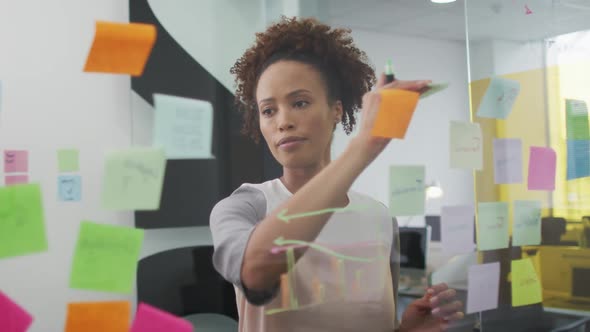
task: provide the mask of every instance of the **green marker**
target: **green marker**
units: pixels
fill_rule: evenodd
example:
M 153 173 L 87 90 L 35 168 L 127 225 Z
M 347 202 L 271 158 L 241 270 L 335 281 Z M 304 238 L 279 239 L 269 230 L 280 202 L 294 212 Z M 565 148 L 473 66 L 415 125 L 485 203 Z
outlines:
M 393 71 L 393 67 L 391 59 L 388 59 L 385 65 L 385 71 L 386 79 L 386 83 L 390 83 L 394 81 L 395 80 L 395 76 Z

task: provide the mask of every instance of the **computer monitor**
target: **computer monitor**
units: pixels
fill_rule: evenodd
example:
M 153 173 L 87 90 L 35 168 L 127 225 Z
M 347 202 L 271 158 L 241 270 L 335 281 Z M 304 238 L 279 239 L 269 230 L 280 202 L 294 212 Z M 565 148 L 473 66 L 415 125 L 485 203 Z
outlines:
M 427 264 L 427 256 L 431 233 L 430 225 L 425 227 L 399 227 L 400 239 L 400 267 L 403 269 L 411 269 L 426 270 Z

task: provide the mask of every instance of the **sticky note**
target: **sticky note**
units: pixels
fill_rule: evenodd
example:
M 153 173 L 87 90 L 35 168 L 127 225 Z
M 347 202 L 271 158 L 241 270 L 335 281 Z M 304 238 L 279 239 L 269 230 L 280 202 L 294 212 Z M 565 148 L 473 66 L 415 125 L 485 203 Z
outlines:
M 77 175 L 63 175 L 58 177 L 58 196 L 60 201 L 81 201 L 81 176 Z
M 1 291 L 0 292 L 0 331 L 9 332 L 26 332 L 32 323 L 33 319 L 32 315 Z
M 163 149 L 159 148 L 132 148 L 109 152 L 106 156 L 102 192 L 102 206 L 107 209 L 118 210 L 155 210 L 159 208 L 166 164 L 166 160 Z
M 514 307 L 527 305 L 542 302 L 542 289 L 540 280 L 538 277 L 531 259 L 526 257 L 525 259 L 515 260 L 511 261 L 512 306 Z
M 404 138 L 418 101 L 419 93 L 411 91 L 396 89 L 385 89 L 380 92 L 381 96 L 381 101 L 375 123 L 371 133 L 374 136 L 403 139 Z
M 478 250 L 490 250 L 506 248 L 508 247 L 509 240 L 508 215 L 508 203 L 504 202 L 484 202 L 478 204 L 477 233 L 477 244 Z
M 590 176 L 590 140 L 567 140 L 567 180 L 571 180 Z
M 118 23 L 97 21 L 96 24 L 96 29 L 93 43 L 90 50 L 84 70 L 86 72 L 95 72 L 129 74 L 135 76 L 140 76 L 143 72 L 148 59 L 156 39 L 156 28 L 153 24 L 133 23 Z
M 417 166 L 407 166 L 395 165 L 390 167 L 390 179 L 389 204 L 391 216 L 404 216 L 423 215 L 425 207 L 425 185 L 424 181 L 425 175 L 425 168 L 423 165 Z
M 129 324 L 131 313 L 131 304 L 127 301 L 110 301 L 106 302 L 80 302 L 68 304 L 65 332 L 127 332 L 129 329 Z
M 172 332 L 192 332 L 193 328 L 192 324 L 186 320 L 175 316 L 167 312 L 158 309 L 144 303 L 140 303 L 134 320 L 130 332 L 159 332 L 163 331 Z
M 441 84 L 429 84 L 428 86 L 428 90 L 424 91 L 426 92 L 421 93 L 419 98 L 422 99 L 426 98 L 432 95 L 442 91 L 449 87 L 449 83 L 443 83 Z
M 553 191 L 555 188 L 556 157 L 555 151 L 551 148 L 543 147 L 530 147 L 528 177 L 528 184 L 527 186 L 529 190 L 540 190 Z
M 143 239 L 143 230 L 133 228 L 95 223 L 84 220 L 80 225 L 80 229 L 73 260 L 70 281 L 70 288 L 130 294 L 135 279 L 137 263 Z
M 58 159 L 58 168 L 59 172 L 75 172 L 79 171 L 79 151 L 76 149 L 62 149 L 57 151 Z
M 5 173 L 28 172 L 28 151 L 22 150 L 6 150 L 4 153 L 4 167 Z
M 468 272 L 468 281 L 467 304 L 466 312 L 469 314 L 472 313 L 495 309 L 498 307 L 500 273 L 500 262 L 492 262 L 494 263 L 478 264 L 470 266 Z
M 29 182 L 28 176 L 26 175 L 11 175 L 9 176 L 5 176 L 5 185 L 25 184 Z
M 441 209 L 441 239 L 443 251 L 448 254 L 459 254 L 472 252 L 475 248 L 475 244 L 473 243 L 474 233 L 474 222 L 475 214 L 474 207 L 470 205 L 464 205 L 460 206 L 443 206 Z
M 455 168 L 460 168 L 481 170 L 483 163 L 482 132 L 478 123 L 451 121 L 450 124 L 450 167 Z
M 46 251 L 48 247 L 46 236 L 45 229 L 41 190 L 38 184 L 21 184 L 0 188 L 0 258 L 16 256 Z
M 517 98 L 521 88 L 518 81 L 495 77 L 491 79 L 490 84 L 479 106 L 477 114 L 478 117 L 489 118 L 506 119 L 509 115 Z
M 522 183 L 523 179 L 522 172 L 522 141 L 519 139 L 510 138 L 512 139 L 493 139 L 493 146 L 494 168 L 494 180 L 496 184 L 507 184 Z
M 588 111 L 587 105 L 585 101 L 581 100 L 565 99 L 566 107 L 566 138 L 569 140 L 589 140 L 590 138 Z
M 154 94 L 155 109 L 154 132 L 154 146 L 163 146 L 167 159 L 204 159 L 213 158 L 211 149 L 213 130 L 213 108 L 210 102 L 199 100 L 159 94 Z
M 517 200 L 514 201 L 513 214 L 513 239 L 512 244 L 513 246 L 534 245 L 539 245 L 541 242 L 541 201 L 531 201 Z

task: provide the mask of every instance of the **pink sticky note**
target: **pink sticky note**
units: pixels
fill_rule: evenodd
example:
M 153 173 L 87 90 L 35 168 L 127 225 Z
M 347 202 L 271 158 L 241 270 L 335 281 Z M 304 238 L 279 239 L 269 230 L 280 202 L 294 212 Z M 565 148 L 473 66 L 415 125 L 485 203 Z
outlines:
M 0 331 L 7 332 L 25 332 L 29 327 L 32 324 L 33 318 L 30 314 L 13 301 L 7 296 L 0 291 Z
M 6 186 L 10 185 L 21 184 L 25 184 L 29 182 L 28 177 L 27 175 L 13 175 L 9 176 L 5 176 L 5 184 Z
M 167 312 L 158 309 L 144 303 L 140 303 L 133 323 L 130 332 L 158 332 L 162 331 L 173 332 L 193 332 L 193 327 L 191 323 L 181 318 L 179 318 Z
M 553 191 L 555 187 L 556 159 L 556 154 L 553 149 L 544 147 L 537 147 L 531 146 L 530 149 L 528 173 L 528 190 L 542 190 Z
M 4 153 L 4 167 L 5 173 L 28 172 L 28 151 L 20 150 L 6 150 Z

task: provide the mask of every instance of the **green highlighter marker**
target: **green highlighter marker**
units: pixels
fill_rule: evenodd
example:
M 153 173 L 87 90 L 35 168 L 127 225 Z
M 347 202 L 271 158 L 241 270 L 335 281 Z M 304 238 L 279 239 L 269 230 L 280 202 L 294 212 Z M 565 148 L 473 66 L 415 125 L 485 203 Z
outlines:
M 386 79 L 386 83 L 390 83 L 394 81 L 395 80 L 395 76 L 393 71 L 393 67 L 391 59 L 388 59 L 385 65 L 385 71 Z

